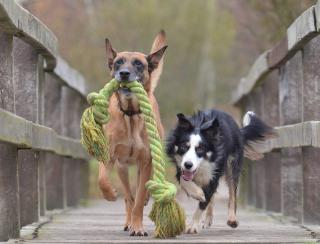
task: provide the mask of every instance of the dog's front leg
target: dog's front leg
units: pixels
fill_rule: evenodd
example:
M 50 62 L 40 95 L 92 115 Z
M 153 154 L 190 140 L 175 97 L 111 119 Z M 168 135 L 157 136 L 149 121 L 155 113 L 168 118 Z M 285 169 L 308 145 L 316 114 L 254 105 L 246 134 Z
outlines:
M 195 199 L 200 201 L 201 202 L 205 202 L 206 200 L 205 196 L 201 187 L 198 186 L 195 182 L 191 181 L 185 181 L 181 176 L 180 178 L 180 183 L 181 187 L 187 194 L 187 195 L 192 197 Z
M 128 165 L 127 163 L 123 163 L 121 164 L 117 164 L 117 171 L 123 187 L 126 209 L 126 221 L 124 225 L 124 231 L 128 231 L 130 227 L 131 221 L 131 215 L 134 204 L 134 198 L 132 194 L 129 181 L 128 169 Z
M 117 193 L 116 191 L 111 184 L 111 183 L 109 180 L 109 174 L 112 169 L 114 162 L 108 162 L 106 166 L 101 162 L 99 162 L 99 172 L 98 181 L 99 187 L 102 193 L 104 198 L 109 201 L 115 201 L 117 198 Z
M 130 235 L 133 236 L 147 236 L 147 232 L 144 231 L 142 222 L 143 220 L 143 211 L 147 194 L 147 190 L 145 186 L 146 182 L 150 179 L 152 166 L 151 161 L 152 160 L 145 160 L 147 161 L 142 161 L 138 164 L 139 170 L 139 183 L 136 196 L 135 199 L 135 204 L 132 212 L 130 230 Z

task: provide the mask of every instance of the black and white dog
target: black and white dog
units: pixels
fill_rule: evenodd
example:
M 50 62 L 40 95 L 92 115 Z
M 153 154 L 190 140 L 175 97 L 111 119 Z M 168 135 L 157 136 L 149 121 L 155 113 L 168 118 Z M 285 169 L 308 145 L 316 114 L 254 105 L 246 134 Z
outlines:
M 183 190 L 190 196 L 199 200 L 199 206 L 193 216 L 192 222 L 188 228 L 186 233 L 198 233 L 203 211 L 206 210 L 206 216 L 203 228 L 208 227 L 212 224 L 213 212 L 212 208 L 213 200 L 213 196 L 218 186 L 219 178 L 225 174 L 229 190 L 228 219 L 227 224 L 231 227 L 236 228 L 238 224 L 236 217 L 236 200 L 237 188 L 242 164 L 243 156 L 255 160 L 262 158 L 264 156 L 253 148 L 253 143 L 262 141 L 276 135 L 274 129 L 270 127 L 263 122 L 252 112 L 247 112 L 243 119 L 243 123 L 244 127 L 240 129 L 232 117 L 224 112 L 216 110 L 208 110 L 206 111 L 201 111 L 189 117 L 182 114 L 177 114 L 178 122 L 175 129 L 171 131 L 167 141 L 167 153 L 176 165 L 177 172 L 176 176 Z

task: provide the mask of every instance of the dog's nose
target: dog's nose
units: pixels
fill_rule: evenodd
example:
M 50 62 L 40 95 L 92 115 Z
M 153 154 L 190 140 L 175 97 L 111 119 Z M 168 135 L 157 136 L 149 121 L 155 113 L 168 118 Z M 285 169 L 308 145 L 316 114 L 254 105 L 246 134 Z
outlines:
M 193 163 L 188 161 L 184 163 L 184 167 L 187 169 L 191 169 L 193 167 Z
M 130 75 L 130 72 L 127 70 L 122 70 L 118 73 L 120 74 L 120 78 L 123 80 L 128 80 Z

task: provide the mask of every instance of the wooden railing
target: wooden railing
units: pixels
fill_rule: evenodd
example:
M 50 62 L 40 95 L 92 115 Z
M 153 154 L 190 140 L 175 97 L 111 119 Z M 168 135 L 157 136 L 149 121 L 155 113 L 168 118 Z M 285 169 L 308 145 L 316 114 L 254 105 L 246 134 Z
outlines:
M 257 162 L 246 161 L 245 169 L 241 184 L 241 195 L 245 204 L 270 211 L 277 212 L 298 223 L 309 224 L 320 224 L 320 114 L 320 0 L 316 5 L 305 11 L 301 16 L 297 18 L 287 30 L 287 34 L 278 45 L 262 54 L 255 62 L 247 76 L 241 80 L 237 89 L 233 95 L 233 103 L 244 111 L 253 110 L 272 126 L 276 126 L 279 133 L 279 138 L 271 140 L 260 148 L 266 153 L 265 158 Z
M 83 77 L 79 73 L 68 66 L 57 54 L 57 40 L 50 30 L 32 15 L 12 0 L 0 0 L 0 241 L 18 237 L 21 227 L 38 221 L 40 216 L 46 215 L 46 210 L 59 209 L 78 205 L 82 199 L 86 199 L 88 194 L 88 157 L 79 142 L 80 134 L 79 125 L 82 112 L 87 105 L 85 98 L 90 88 Z

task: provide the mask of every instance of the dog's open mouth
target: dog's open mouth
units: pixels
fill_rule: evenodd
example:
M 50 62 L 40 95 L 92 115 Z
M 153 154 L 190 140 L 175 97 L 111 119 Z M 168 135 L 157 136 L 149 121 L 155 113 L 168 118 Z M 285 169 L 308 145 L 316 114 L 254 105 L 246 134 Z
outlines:
M 189 181 L 192 180 L 196 172 L 196 170 L 193 171 L 185 170 L 182 169 L 182 177 L 185 181 Z

